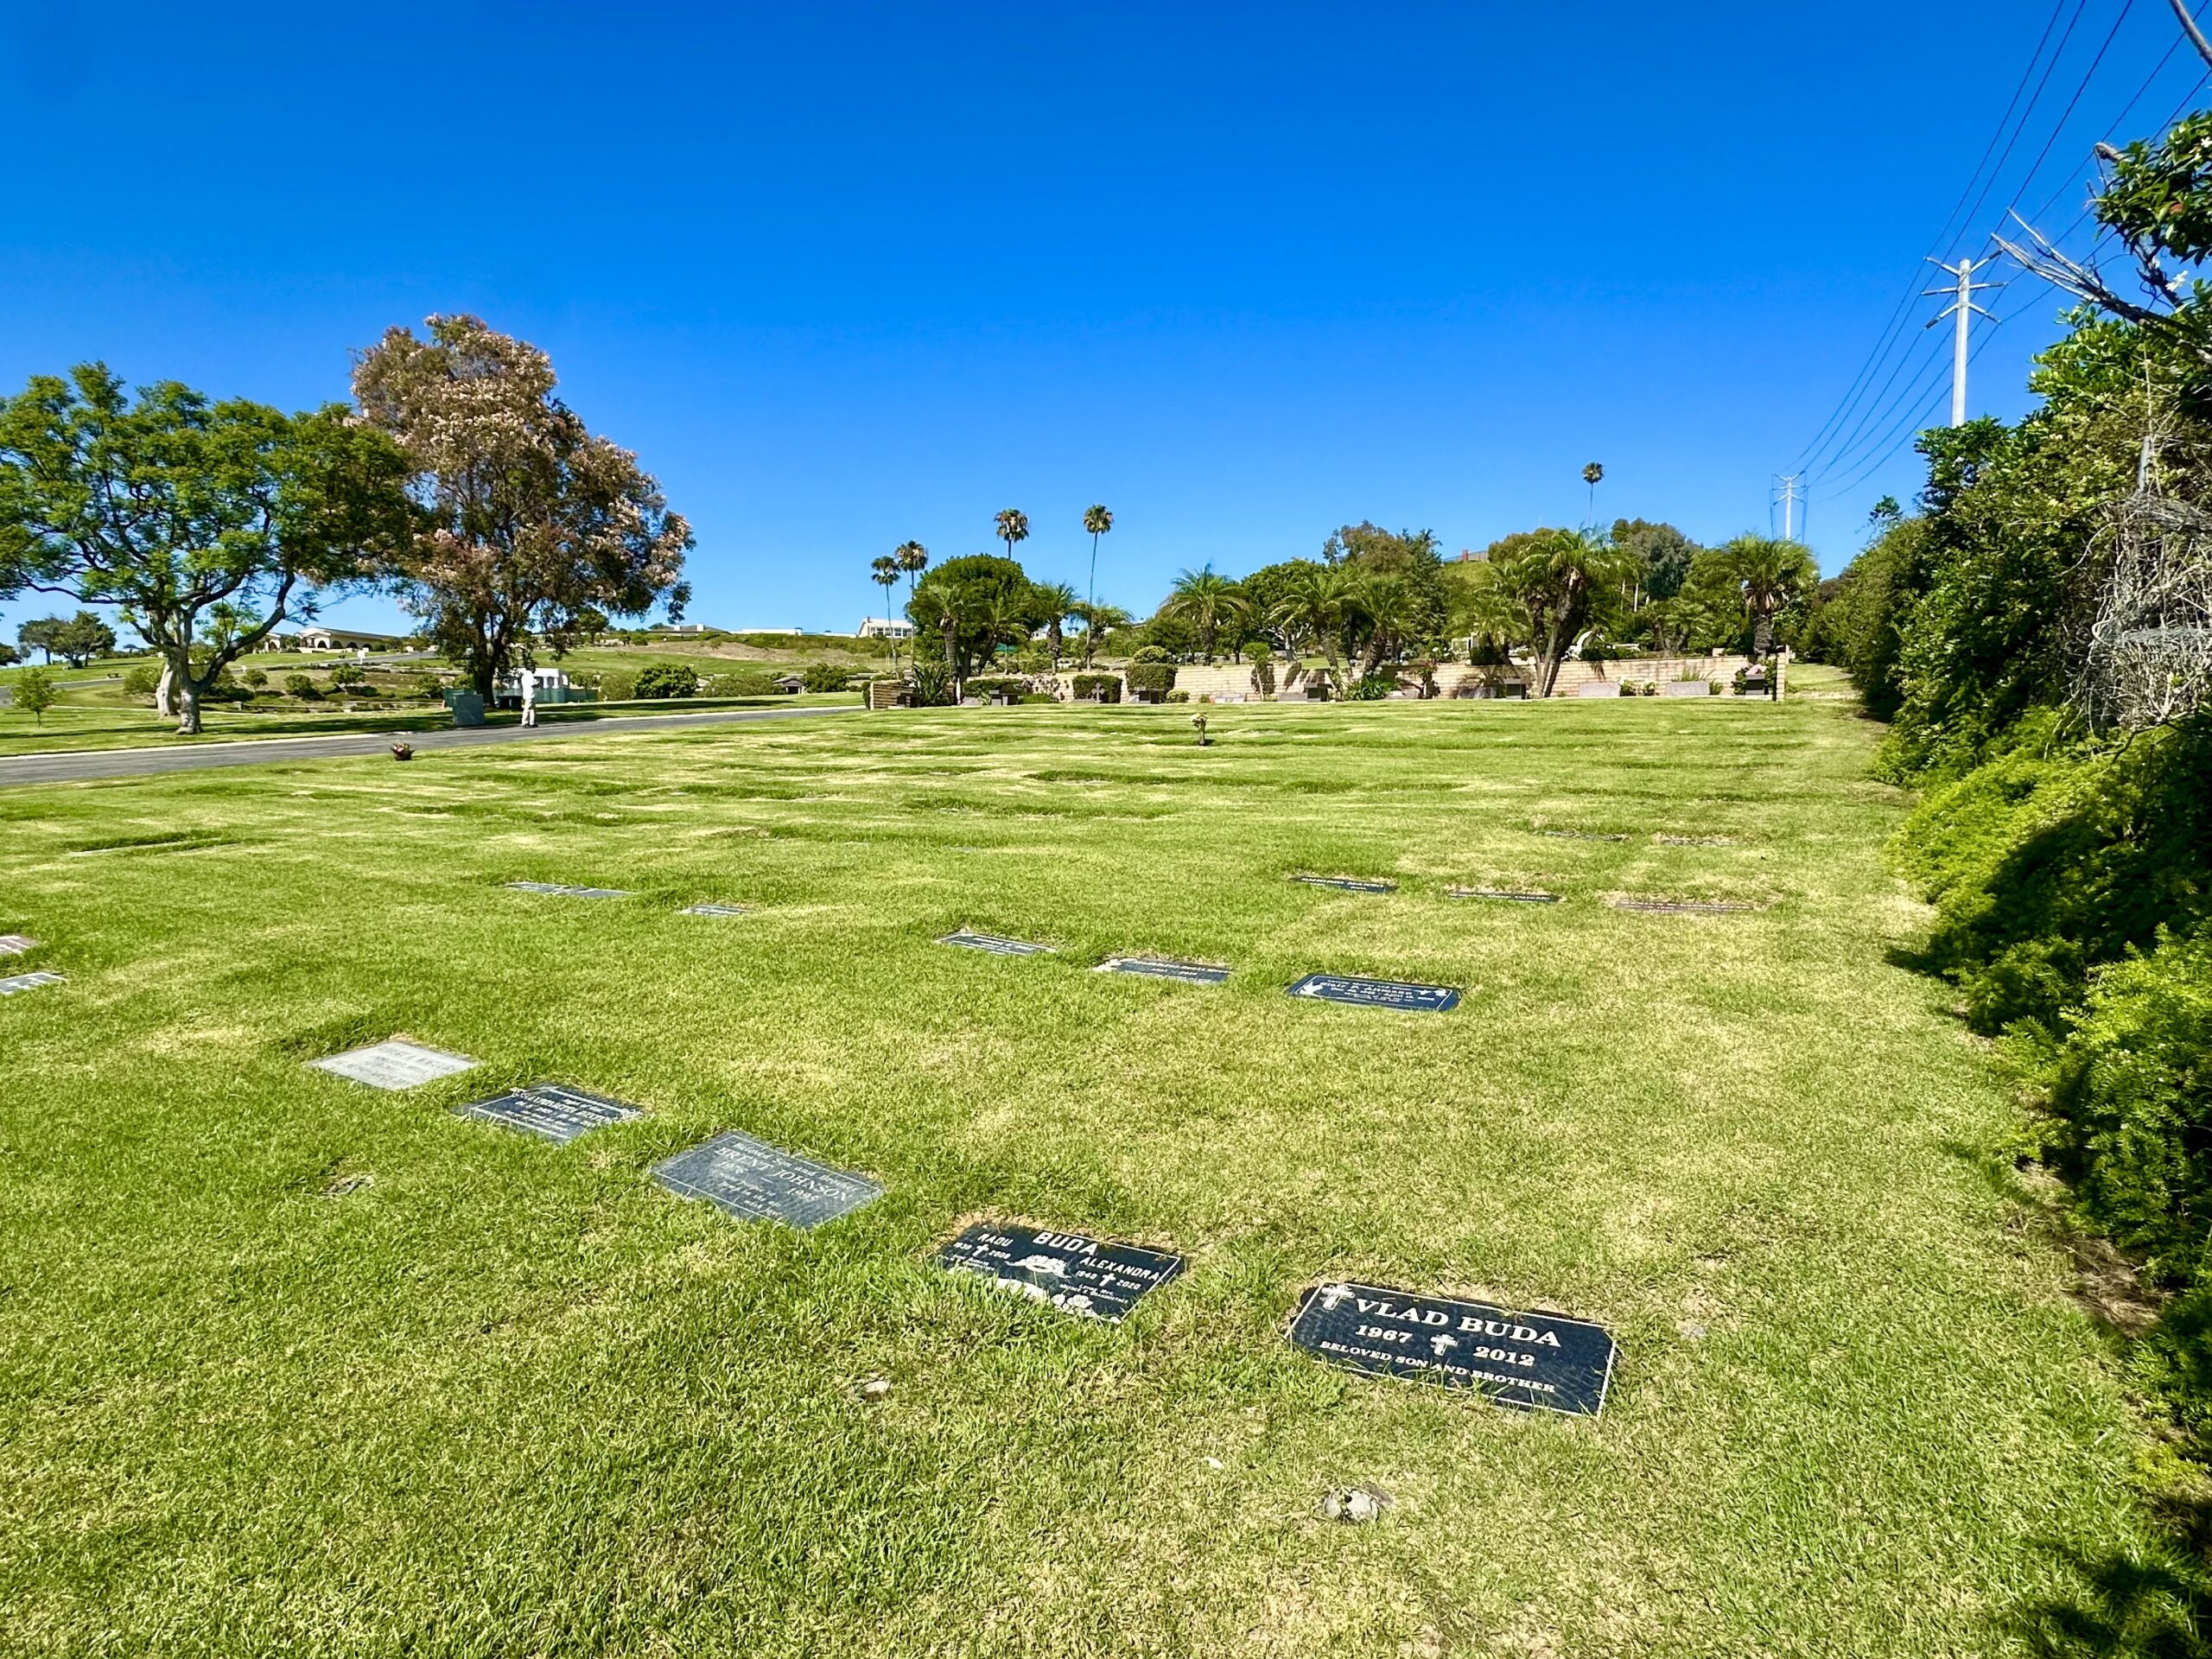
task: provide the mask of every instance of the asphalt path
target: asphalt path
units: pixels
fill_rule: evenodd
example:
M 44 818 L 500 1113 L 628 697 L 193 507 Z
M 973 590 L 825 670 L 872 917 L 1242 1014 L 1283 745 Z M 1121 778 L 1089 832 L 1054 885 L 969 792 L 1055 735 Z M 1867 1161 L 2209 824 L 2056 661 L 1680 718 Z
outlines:
M 531 728 L 512 726 L 442 728 L 415 733 L 360 734 L 212 742 L 169 747 L 129 748 L 0 757 L 0 786 L 145 776 L 218 767 L 378 755 L 389 759 L 391 743 L 403 741 L 419 751 L 515 742 L 554 741 L 583 736 L 658 731 L 863 712 L 857 704 L 747 709 L 552 721 Z

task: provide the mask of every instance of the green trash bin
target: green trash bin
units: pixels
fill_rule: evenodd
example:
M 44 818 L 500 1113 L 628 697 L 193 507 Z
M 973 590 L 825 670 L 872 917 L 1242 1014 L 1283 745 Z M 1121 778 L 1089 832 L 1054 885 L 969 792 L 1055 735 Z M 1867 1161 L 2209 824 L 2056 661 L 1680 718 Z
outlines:
M 445 699 L 453 714 L 454 725 L 459 728 L 482 727 L 486 724 L 484 698 L 474 691 L 454 690 L 445 693 Z

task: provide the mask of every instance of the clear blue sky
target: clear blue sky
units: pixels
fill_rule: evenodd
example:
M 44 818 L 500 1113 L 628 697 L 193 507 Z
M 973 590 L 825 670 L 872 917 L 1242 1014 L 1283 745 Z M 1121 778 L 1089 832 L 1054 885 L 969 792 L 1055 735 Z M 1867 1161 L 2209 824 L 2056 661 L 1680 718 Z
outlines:
M 569 399 L 594 429 L 637 450 L 696 529 L 695 620 L 845 629 L 880 603 L 867 562 L 911 537 L 940 557 L 987 550 L 997 508 L 1027 510 L 1032 573 L 1083 582 L 1084 505 L 1111 505 L 1100 596 L 1147 610 L 1178 569 L 1210 563 L 1231 574 L 1317 548 L 1344 521 L 1434 528 L 1450 551 L 1583 514 L 1582 464 L 1604 461 L 1599 512 L 1670 519 L 1705 541 L 1769 525 L 1772 477 L 1797 461 L 1853 377 L 1988 147 L 2053 13 L 2040 0 L 1786 8 L 1764 4 L 1020 6 L 106 5 L 0 5 L 0 86 L 18 142 L 0 242 L 0 387 L 95 356 L 123 372 L 301 407 L 345 395 L 349 352 L 435 310 L 472 310 L 550 352 Z M 2088 149 L 2146 83 L 2125 131 L 2156 129 L 2199 78 L 2162 1 L 2062 0 L 2037 103 L 1959 245 L 1973 251 L 2016 194 L 2062 229 L 2079 208 Z M 1997 299 L 2010 319 L 1974 366 L 1976 412 L 2018 415 L 2027 354 L 2051 337 L 2056 302 L 2022 281 Z M 1917 481 L 1909 454 L 1853 481 L 1878 444 L 1816 481 L 1810 537 L 1831 572 L 1850 556 L 1870 501 Z M 1916 299 L 1900 391 L 1942 372 Z M 330 613 L 365 626 L 397 618 L 388 601 L 359 600 Z M 54 607 L 37 600 L 0 610 L 1 626 Z

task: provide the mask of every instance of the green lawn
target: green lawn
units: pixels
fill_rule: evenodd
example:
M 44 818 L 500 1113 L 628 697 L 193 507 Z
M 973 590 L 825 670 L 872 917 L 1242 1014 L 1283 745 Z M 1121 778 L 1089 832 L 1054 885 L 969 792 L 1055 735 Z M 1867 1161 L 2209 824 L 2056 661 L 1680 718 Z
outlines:
M 1183 708 L 937 711 L 236 770 L 0 794 L 0 930 L 32 933 L 67 984 L 0 1000 L 0 1650 L 91 1655 L 1972 1655 L 2036 1652 L 2033 1627 L 2094 1603 L 2089 1578 L 2156 1548 L 2144 1483 L 2161 1461 L 2012 1156 L 2021 1118 L 1933 983 L 1897 964 L 1924 924 L 1878 859 L 1903 798 L 1866 777 L 1875 733 L 1840 702 L 1695 706 L 1648 702 L 1217 709 L 1204 751 Z M 1540 1417 L 1322 1367 L 1282 1339 L 1300 1289 L 1337 1277 L 1556 1308 L 1613 1329 L 1621 1363 L 1601 1421 Z M 1118 1328 L 1083 1323 L 938 1271 L 938 1244 L 979 1217 L 1020 1219 L 1188 1251 L 1192 1267 Z M 737 1223 L 651 1183 L 651 1163 L 729 1127 L 882 1180 L 884 1199 L 810 1234 Z M 541 1078 L 639 1102 L 649 1116 L 560 1148 L 454 1117 L 455 1103 Z M 479 1058 L 477 1072 L 387 1095 L 308 1070 L 306 1060 L 398 1033 Z M 1455 1013 L 1407 1015 L 1293 1001 L 1282 987 L 1316 969 L 1463 985 Z M 1147 949 L 1234 964 L 1215 990 L 1093 974 L 1103 956 Z M 1058 957 L 1007 961 L 931 943 L 961 923 L 1058 944 Z M 1615 911 L 1613 893 L 1751 900 L 1757 913 L 1700 918 Z M 1362 1483 L 1396 1498 L 1370 1526 L 1319 1519 L 1325 1492 Z M 1446 899 L 1449 885 L 1546 886 L 1566 898 L 1544 910 Z M 632 888 L 615 902 L 525 897 L 516 878 Z M 1291 884 L 1301 870 L 1397 878 L 1382 898 Z M 760 906 L 734 921 L 676 914 L 702 899 Z
M 353 714 L 330 704 L 243 709 L 218 703 L 203 709 L 203 732 L 186 738 L 145 705 L 124 706 L 118 697 L 94 702 L 88 695 L 83 701 L 55 705 L 40 720 L 19 709 L 0 708 L 0 757 L 84 750 L 188 746 L 204 743 L 368 733 L 405 733 L 451 728 L 453 717 L 446 709 L 412 702 L 378 709 L 364 701 Z M 541 723 L 788 705 L 855 705 L 859 693 L 850 693 L 544 705 L 538 709 Z M 520 716 L 512 711 L 488 713 L 486 724 L 513 725 Z

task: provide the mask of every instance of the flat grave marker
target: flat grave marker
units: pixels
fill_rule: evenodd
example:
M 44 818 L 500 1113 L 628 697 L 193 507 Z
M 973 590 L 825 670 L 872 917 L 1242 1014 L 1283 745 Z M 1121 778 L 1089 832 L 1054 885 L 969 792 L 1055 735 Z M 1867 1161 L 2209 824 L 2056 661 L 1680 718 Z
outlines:
M 656 1180 L 681 1197 L 703 1199 L 741 1220 L 779 1221 L 804 1230 L 855 1211 L 880 1196 L 885 1189 L 866 1178 L 788 1153 L 739 1131 L 729 1131 L 663 1161 L 651 1171 Z
M 948 1269 L 988 1278 L 998 1287 L 1077 1315 L 1120 1323 L 1143 1295 L 1176 1276 L 1186 1263 L 1182 1255 L 1087 1237 L 1001 1223 L 982 1223 L 971 1226 L 942 1249 L 938 1260 Z
M 1612 907 L 1621 910 L 1654 913 L 1707 915 L 1742 913 L 1755 911 L 1758 906 L 1746 903 L 1726 901 L 1677 900 L 1652 899 L 1619 898 L 1610 901 Z
M 1230 971 L 1230 968 L 1176 959 L 1139 957 L 1113 957 L 1100 964 L 1096 971 L 1173 980 L 1179 982 L 1204 985 L 1218 985 L 1226 982 Z
M 1446 890 L 1447 898 L 1464 899 L 1474 899 L 1533 905 L 1548 905 L 1560 902 L 1560 895 L 1541 891 L 1506 890 L 1473 887 L 1452 887 Z
M 1021 957 L 1055 953 L 1053 947 L 973 931 L 963 927 L 952 933 L 940 937 L 936 942 L 944 944 L 980 950 L 1000 956 Z
M 17 934 L 0 934 L 0 956 L 10 956 L 24 954 L 35 947 L 37 941 L 27 936 Z
M 1735 837 L 1724 836 L 1696 836 L 1665 834 L 1655 836 L 1656 842 L 1662 845 L 1709 847 L 1736 845 Z
M 478 1064 L 474 1058 L 400 1039 L 391 1039 L 309 1062 L 312 1066 L 369 1086 L 389 1090 L 402 1090 L 472 1069 Z
M 1462 997 L 1459 988 L 1446 986 L 1319 973 L 1309 975 L 1287 988 L 1287 995 L 1347 1004 L 1403 1011 L 1444 1013 L 1456 1007 Z
M 539 1135 L 561 1145 L 598 1128 L 643 1116 L 643 1108 L 560 1084 L 531 1084 L 456 1108 L 460 1116 Z
M 1290 880 L 1298 883 L 1349 892 L 1376 894 L 1395 893 L 1398 884 L 1390 880 L 1301 874 L 1293 875 Z
M 1361 1284 L 1339 1282 L 1321 1285 L 1306 1292 L 1287 1334 L 1293 1344 L 1332 1365 L 1363 1374 L 1395 1377 L 1476 1392 L 1503 1407 L 1595 1417 L 1601 1413 L 1618 1352 L 1613 1337 L 1601 1326 L 1588 1321 Z
M 0 978 L 0 996 L 10 995 L 40 988 L 65 982 L 63 975 L 51 970 L 35 970 Z
M 1536 832 L 1548 837 L 1613 842 L 1625 842 L 1631 838 L 1625 833 L 1616 834 L 1550 829 L 1541 829 Z
M 512 881 L 504 885 L 510 889 L 539 895 L 591 899 L 617 899 L 632 895 L 625 890 L 531 881 Z
M 718 918 L 735 918 L 749 914 L 749 908 L 746 906 L 711 902 L 684 906 L 679 913 L 688 915 Z

